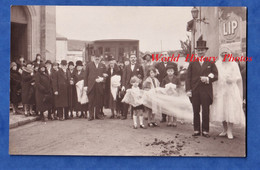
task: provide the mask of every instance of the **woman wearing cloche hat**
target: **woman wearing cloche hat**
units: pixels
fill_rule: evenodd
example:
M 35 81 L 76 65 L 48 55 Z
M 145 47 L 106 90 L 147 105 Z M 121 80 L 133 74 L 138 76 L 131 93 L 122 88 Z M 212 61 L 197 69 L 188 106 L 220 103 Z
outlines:
M 12 104 L 13 114 L 15 114 L 19 113 L 18 109 L 18 105 L 21 100 L 21 76 L 17 69 L 18 68 L 16 63 L 14 62 L 12 62 L 10 66 L 10 100 Z
M 73 118 L 73 113 L 75 105 L 75 101 L 76 97 L 75 98 L 76 93 L 75 82 L 74 83 L 75 79 L 74 81 L 75 75 L 75 70 L 74 63 L 73 61 L 69 61 L 68 64 L 67 74 L 69 83 L 68 88 L 68 101 L 69 99 L 68 106 L 69 104 L 68 109 L 68 111 L 70 115 L 69 118 Z
M 87 96 L 86 91 L 83 90 L 85 74 L 85 71 L 83 69 L 83 62 L 79 60 L 75 62 L 76 63 L 74 79 L 76 91 L 75 96 L 75 111 L 77 112 L 77 116 L 79 116 L 81 118 L 87 118 L 87 109 L 88 111 Z M 80 116 L 78 115 L 79 113 L 80 111 Z
M 26 67 L 22 68 L 22 83 L 21 81 L 22 89 L 22 102 L 24 106 L 24 112 L 25 116 L 27 116 L 31 115 L 33 110 L 32 105 L 33 105 L 35 100 L 34 97 L 34 89 L 33 85 L 34 81 L 34 73 L 33 66 L 31 62 L 27 62 Z M 29 109 L 29 114 L 28 112 Z
M 47 75 L 46 70 L 45 64 L 41 63 L 39 65 L 39 69 L 35 76 L 35 85 L 36 89 L 35 93 L 36 103 L 36 109 L 39 113 L 40 111 L 40 116 L 43 122 L 44 120 L 45 122 L 45 118 L 43 113 L 46 111 L 48 111 L 52 108 L 53 103 L 52 96 L 52 91 L 51 80 L 49 76 Z M 48 112 L 49 116 L 47 117 L 50 117 L 50 112 Z

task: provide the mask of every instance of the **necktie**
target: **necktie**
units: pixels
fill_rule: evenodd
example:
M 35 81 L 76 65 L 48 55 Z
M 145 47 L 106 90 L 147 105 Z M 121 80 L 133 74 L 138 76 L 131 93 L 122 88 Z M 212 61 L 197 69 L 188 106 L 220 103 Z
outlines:
M 156 88 L 155 81 L 153 77 L 152 80 L 154 88 Z
M 94 62 L 94 63 L 96 67 L 97 69 L 98 67 L 98 63 Z
M 136 65 L 132 64 L 131 65 L 131 70 L 133 71 L 134 70 L 134 66 Z

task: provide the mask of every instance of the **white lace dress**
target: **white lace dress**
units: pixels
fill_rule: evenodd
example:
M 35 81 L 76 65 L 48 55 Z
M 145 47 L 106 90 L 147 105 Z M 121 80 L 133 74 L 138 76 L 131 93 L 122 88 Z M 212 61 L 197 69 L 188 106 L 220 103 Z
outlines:
M 217 64 L 216 65 L 218 70 L 218 80 L 213 83 L 213 102 L 210 109 L 210 119 L 213 123 L 215 121 L 220 122 L 224 121 L 236 124 L 240 124 L 245 125 L 245 115 L 243 111 L 242 104 L 243 96 L 242 79 L 240 71 L 237 63 L 235 62 L 223 62 L 220 60 L 215 63 Z

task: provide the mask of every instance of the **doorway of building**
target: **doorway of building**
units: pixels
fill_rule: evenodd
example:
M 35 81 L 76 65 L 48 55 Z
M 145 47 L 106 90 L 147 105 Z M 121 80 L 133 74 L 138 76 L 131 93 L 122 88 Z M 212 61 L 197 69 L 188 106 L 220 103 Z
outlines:
M 23 56 L 27 61 L 27 28 L 27 24 L 23 24 L 19 23 L 11 22 L 11 54 L 10 52 L 11 57 L 11 61 L 15 61 L 17 59 L 21 56 Z
M 28 43 L 28 37 L 30 36 L 31 32 L 29 28 L 30 26 L 30 15 L 27 7 L 25 6 L 11 6 L 11 34 L 10 39 L 11 37 L 10 53 L 11 61 L 14 61 L 21 56 L 22 56 L 27 60 L 30 58 L 28 53 L 30 53 L 30 51 Z

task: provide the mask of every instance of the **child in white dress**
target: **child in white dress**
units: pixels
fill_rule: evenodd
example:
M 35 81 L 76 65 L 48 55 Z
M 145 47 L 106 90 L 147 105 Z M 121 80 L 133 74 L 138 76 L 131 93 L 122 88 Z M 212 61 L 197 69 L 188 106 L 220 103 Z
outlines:
M 156 89 L 154 88 L 160 87 L 160 83 L 156 77 L 155 78 L 156 73 L 156 69 L 152 67 L 150 68 L 149 68 L 147 73 L 147 77 L 144 82 L 143 85 L 143 89 L 147 91 L 150 91 L 152 89 Z M 159 111 L 160 109 L 158 104 L 156 100 L 156 94 L 155 92 L 155 96 L 153 96 L 155 100 L 152 100 L 152 108 L 146 107 L 145 108 L 146 114 L 147 112 L 148 120 L 148 126 L 151 127 L 157 127 L 158 125 L 155 120 L 155 112 Z
M 139 85 L 141 82 L 141 81 L 138 77 L 134 76 L 133 76 L 130 81 L 131 85 L 132 83 L 132 88 L 126 90 L 126 93 L 122 101 L 123 102 L 127 103 L 130 105 L 131 105 L 133 112 L 133 121 L 134 125 L 133 128 L 136 129 L 137 129 L 137 118 L 139 117 L 140 124 L 140 128 L 146 129 L 145 128 L 143 118 L 143 97 L 142 99 L 143 92 L 144 91 L 140 90 Z

